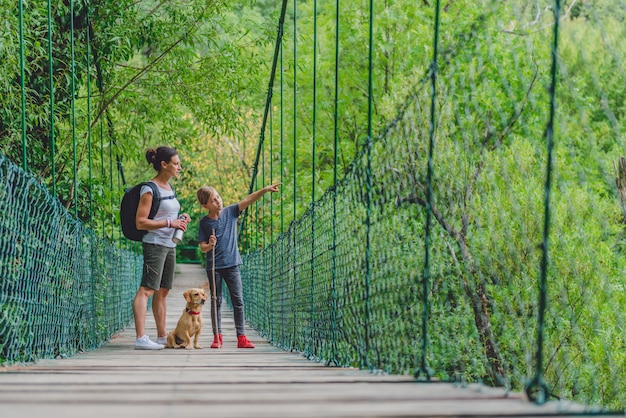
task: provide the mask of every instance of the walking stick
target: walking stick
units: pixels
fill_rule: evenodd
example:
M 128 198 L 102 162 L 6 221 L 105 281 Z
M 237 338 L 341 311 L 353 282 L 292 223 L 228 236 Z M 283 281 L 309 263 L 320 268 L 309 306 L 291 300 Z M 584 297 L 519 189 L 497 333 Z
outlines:
M 214 335 L 216 335 L 218 343 L 218 348 L 221 348 L 222 344 L 219 334 L 218 324 L 217 317 L 217 302 L 215 278 L 215 245 L 212 249 L 212 297 L 213 317 Z M 212 229 L 212 236 L 215 236 L 215 231 L 216 230 Z

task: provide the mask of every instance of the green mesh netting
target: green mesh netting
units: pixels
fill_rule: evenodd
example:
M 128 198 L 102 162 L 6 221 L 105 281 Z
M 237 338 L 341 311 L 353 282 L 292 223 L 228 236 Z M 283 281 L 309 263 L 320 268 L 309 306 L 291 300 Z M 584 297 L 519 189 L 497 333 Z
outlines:
M 78 221 L 33 177 L 0 155 L 0 249 L 0 364 L 10 364 L 60 356 L 67 356 L 98 347 L 110 339 L 113 334 L 127 326 L 132 320 L 132 301 L 141 277 L 142 256 L 118 248 L 98 237 Z
M 625 2 L 540 1 L 376 2 L 368 20 L 367 4 L 321 1 L 288 6 L 273 92 L 256 185 L 283 181 L 280 200 L 267 200 L 246 218 L 244 276 L 248 319 L 273 343 L 328 363 L 434 379 L 481 382 L 527 392 L 534 400 L 570 399 L 594 407 L 622 410 L 626 407 L 626 372 L 624 219 L 616 182 L 625 145 Z M 368 72 L 369 19 L 373 41 L 372 72 Z M 321 197 L 310 194 L 312 184 L 327 186 Z M 337 161 L 341 180 L 335 184 L 330 167 Z M 374 108 L 368 117 L 367 79 L 373 84 L 369 99 Z M 281 228 L 280 215 L 295 220 Z M 317 28 L 310 18 L 313 14 L 325 26 Z M 372 142 L 368 141 L 368 124 L 373 125 Z

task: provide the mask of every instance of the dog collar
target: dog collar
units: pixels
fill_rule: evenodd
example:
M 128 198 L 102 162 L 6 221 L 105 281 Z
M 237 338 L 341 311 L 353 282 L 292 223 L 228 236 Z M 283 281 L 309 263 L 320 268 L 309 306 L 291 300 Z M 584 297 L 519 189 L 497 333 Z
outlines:
M 190 309 L 186 309 L 186 312 L 191 315 L 198 315 L 202 312 L 191 311 Z

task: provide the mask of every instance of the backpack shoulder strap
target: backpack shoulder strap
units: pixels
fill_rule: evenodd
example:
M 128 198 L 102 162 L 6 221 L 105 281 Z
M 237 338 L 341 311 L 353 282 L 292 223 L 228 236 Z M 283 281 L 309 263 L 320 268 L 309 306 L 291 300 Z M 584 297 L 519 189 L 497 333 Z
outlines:
M 173 193 L 172 195 L 163 197 L 159 194 L 158 196 L 159 202 L 162 200 L 169 200 L 174 199 L 177 197 L 174 188 L 171 184 L 172 183 L 168 183 L 170 186 Z M 150 182 L 153 184 L 155 183 Z M 156 185 L 155 186 L 156 188 Z M 158 187 L 157 188 L 158 190 Z
M 152 190 L 152 197 L 153 195 L 152 203 L 150 211 L 148 218 L 153 219 L 157 212 L 160 205 L 160 201 L 162 200 L 160 193 L 157 186 L 154 182 L 150 181 L 149 181 L 142 183 L 145 185 L 149 186 Z

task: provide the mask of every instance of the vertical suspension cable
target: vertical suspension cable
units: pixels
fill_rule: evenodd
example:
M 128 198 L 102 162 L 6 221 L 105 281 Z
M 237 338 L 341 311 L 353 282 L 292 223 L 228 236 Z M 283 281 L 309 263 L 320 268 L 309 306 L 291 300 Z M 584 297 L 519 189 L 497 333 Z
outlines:
M 85 32 L 86 52 L 87 82 L 87 131 L 88 153 L 89 199 L 89 224 L 91 229 L 94 229 L 93 216 L 93 166 L 92 145 L 91 122 L 91 67 L 90 56 L 91 50 L 89 30 L 90 32 L 90 15 L 89 2 L 86 5 L 86 28 Z
M 266 224 L 266 205 L 260 205 L 260 214 L 261 218 L 256 221 L 261 226 L 261 247 L 265 249 L 266 243 L 266 238 L 265 234 L 266 228 L 265 222 Z M 261 174 L 261 182 L 260 187 L 264 187 L 266 184 L 266 151 L 263 151 L 262 155 Z M 270 137 L 271 135 L 271 119 L 270 121 Z M 271 114 L 271 107 L 270 109 L 270 116 Z
M 104 139 L 103 120 L 104 119 L 100 118 L 99 122 L 100 152 L 101 178 L 101 181 L 104 185 L 105 177 L 104 151 Z M 102 226 L 102 238 L 104 239 L 106 238 L 105 217 L 105 210 L 100 210 L 101 228 Z M 102 95 L 101 100 L 100 106 L 102 103 Z
M 73 197 L 74 215 L 78 218 L 78 207 L 77 174 L 77 147 L 76 128 L 75 105 L 75 100 L 76 96 L 75 89 L 75 52 L 74 29 L 74 0 L 70 0 L 70 48 L 71 58 L 70 62 L 71 82 L 71 115 L 73 154 Z
M 270 125 L 269 129 L 270 133 L 269 154 L 269 165 L 270 163 L 269 172 L 269 184 L 274 184 L 273 162 L 274 164 L 273 149 L 273 139 L 274 131 L 273 126 L 274 124 L 273 117 L 274 119 L 273 106 L 270 106 L 270 115 L 269 117 L 270 121 Z M 270 203 L 269 229 L 270 235 L 269 242 L 273 244 L 273 197 L 274 197 L 272 192 L 269 197 Z
M 254 246 L 253 250 L 257 250 L 259 247 L 259 232 L 260 228 L 259 207 L 259 201 L 256 201 L 254 205 L 255 221 L 255 225 L 253 226 L 254 238 L 253 242 Z M 260 159 L 261 171 L 261 176 L 263 176 L 263 144 L 260 147 L 261 152 L 260 156 L 261 160 Z M 259 180 L 258 175 L 255 178 L 255 185 L 254 189 L 257 190 L 259 189 Z
M 256 206 L 256 242 L 254 250 L 256 251 L 261 248 L 265 248 L 264 226 L 263 208 L 258 200 L 255 202 Z M 259 180 L 257 177 L 257 190 L 264 186 L 265 182 L 265 152 L 263 148 L 261 151 L 261 175 Z M 255 307 L 262 306 L 259 304 L 260 290 L 260 285 L 262 284 L 255 280 L 255 290 L 254 294 L 255 302 Z M 259 317 L 258 313 L 256 317 Z
M 545 404 L 550 391 L 543 377 L 543 346 L 545 327 L 545 312 L 547 305 L 547 273 L 549 260 L 548 251 L 550 221 L 551 217 L 550 203 L 553 163 L 553 146 L 554 124 L 556 101 L 556 91 L 558 56 L 558 46 L 559 24 L 561 5 L 560 0 L 555 0 L 553 42 L 552 48 L 551 81 L 549 92 L 550 99 L 549 118 L 546 129 L 547 153 L 546 179 L 544 186 L 544 222 L 543 239 L 541 247 L 542 251 L 540 281 L 536 361 L 536 368 L 534 377 L 527 383 L 525 388 L 528 398 L 538 404 Z
M 369 367 L 369 362 L 368 357 L 370 349 L 370 302 L 369 298 L 370 290 L 370 278 L 371 236 L 371 204 L 372 196 L 371 161 L 372 133 L 373 89 L 373 47 L 374 49 L 373 34 L 374 0 L 369 0 L 369 40 L 368 63 L 368 120 L 366 146 L 367 157 L 366 170 L 366 241 L 365 264 L 365 291 L 364 328 L 365 350 L 361 358 L 361 368 Z
M 24 39 L 23 3 L 23 0 L 19 0 L 19 34 L 20 56 L 20 76 L 21 98 L 21 117 L 22 139 L 22 167 L 24 171 L 27 171 L 28 166 L 27 159 L 27 149 L 26 118 L 25 77 L 25 62 Z
M 270 268 L 266 270 L 269 271 L 269 294 L 267 295 L 269 298 L 269 306 L 266 312 L 268 316 L 269 332 L 270 339 L 274 340 L 274 323 L 273 319 L 274 305 L 274 271 L 276 246 L 271 244 L 274 242 L 273 237 L 274 210 L 273 209 L 273 192 L 270 197 L 269 223 L 270 237 L 269 241 L 271 246 L 269 257 L 270 257 Z M 274 184 L 273 165 L 274 160 L 273 155 L 273 142 L 274 128 L 273 130 L 274 121 L 273 106 L 270 106 L 270 114 L 269 118 L 270 122 L 270 141 L 269 145 L 270 169 L 270 184 Z
M 94 227 L 93 210 L 93 165 L 91 119 L 91 65 L 90 56 L 91 52 L 90 31 L 90 4 L 86 1 L 86 24 L 85 33 L 86 55 L 87 83 L 87 128 L 88 166 L 89 188 L 89 211 L 88 215 L 90 228 L 93 232 Z M 93 298 L 92 303 L 96 307 L 96 301 L 95 280 L 91 280 L 91 293 Z M 97 339 L 97 326 L 96 321 L 91 321 L 92 325 L 91 331 L 93 336 L 94 344 Z M 99 262 L 98 261 L 92 248 L 92 255 L 90 262 L 94 271 L 98 268 L 94 266 Z
M 296 212 L 297 188 L 296 162 L 297 154 L 297 102 L 297 0 L 294 0 L 293 13 L 293 20 L 294 24 L 293 33 L 293 94 L 293 115 L 292 119 L 293 123 L 292 129 L 293 133 L 293 221 L 297 216 Z M 294 227 L 292 231 L 293 244 L 293 255 L 292 259 L 293 275 L 293 315 L 292 347 L 296 349 L 296 331 L 297 327 L 296 314 L 296 284 L 297 282 L 296 261 L 297 228 Z
M 281 76 L 280 81 L 280 180 L 282 184 L 284 181 L 284 67 L 283 63 L 284 55 L 284 49 L 282 45 L 282 41 L 281 39 L 280 52 L 280 72 Z M 281 214 L 280 219 L 280 227 L 281 235 L 284 234 L 284 199 L 281 198 L 280 205 L 280 210 Z
M 313 69 L 313 89 L 312 142 L 312 162 L 311 177 L 312 181 L 311 192 L 311 267 L 310 323 L 314 325 L 314 309 L 315 271 L 315 210 L 316 156 L 316 107 L 317 77 L 317 0 L 314 0 L 313 5 Z M 311 325 L 310 334 L 310 341 L 315 341 L 315 329 Z M 315 353 L 315 347 L 310 352 Z
M 111 218 L 111 225 L 113 225 L 113 210 L 112 210 L 114 202 L 113 201 L 113 165 L 113 154 L 112 150 L 113 144 L 114 139 L 111 131 L 112 129 L 112 122 L 110 118 L 108 110 L 107 109 L 106 114 L 109 131 L 109 154 L 108 158 L 109 162 L 109 192 L 110 197 L 109 202 L 109 211 Z M 113 239 L 113 230 L 111 229 L 110 239 Z
M 336 11 L 335 22 L 336 26 L 335 41 L 335 60 L 334 101 L 334 147 L 333 190 L 333 222 L 332 229 L 333 233 L 332 256 L 331 298 L 332 302 L 331 318 L 332 322 L 331 327 L 331 354 L 330 358 L 333 363 L 337 364 L 336 360 L 336 344 L 338 327 L 337 320 L 337 294 L 336 289 L 337 267 L 337 200 L 338 172 L 337 168 L 338 164 L 338 126 L 339 104 L 339 40 L 340 18 L 340 0 L 336 0 Z
M 50 111 L 50 148 L 51 170 L 52 193 L 53 197 L 57 197 L 56 184 L 55 148 L 55 137 L 54 133 L 55 129 L 54 124 L 54 86 L 53 63 L 52 31 L 52 8 L 51 4 L 52 0 L 48 0 L 47 7 L 48 5 L 47 15 L 48 23 L 48 50 L 49 72 L 49 91 L 50 97 L 49 101 Z
M 427 169 L 426 212 L 425 241 L 425 249 L 424 268 L 422 280 L 423 291 L 422 295 L 423 303 L 422 326 L 422 337 L 420 367 L 414 377 L 422 377 L 427 380 L 431 380 L 431 373 L 427 366 L 427 329 L 429 309 L 429 304 L 428 300 L 429 292 L 430 270 L 430 253 L 432 210 L 432 186 L 434 143 L 436 120 L 436 100 L 437 92 L 436 88 L 438 68 L 438 48 L 440 17 L 440 1 L 436 0 L 435 25 L 433 44 L 433 57 L 430 70 L 431 86 L 431 100 L 429 134 L 429 143 Z
M 284 183 L 284 67 L 283 63 L 284 57 L 284 50 L 282 41 L 281 39 L 280 50 L 280 71 L 281 75 L 280 84 L 280 175 L 281 183 Z M 285 342 L 285 298 L 281 294 L 281 336 L 280 340 L 283 345 Z M 284 235 L 284 200 L 286 199 L 281 198 L 280 205 L 280 225 L 281 235 Z M 285 258 L 284 260 L 285 248 L 285 240 L 281 238 L 281 274 L 284 274 Z
M 265 250 L 266 246 L 266 233 L 267 229 L 266 224 L 267 205 L 263 204 L 260 208 L 260 214 L 261 218 L 257 222 L 261 227 L 261 246 L 263 250 L 264 257 L 263 262 L 266 262 L 265 258 L 267 253 Z M 264 187 L 266 184 L 266 151 L 264 151 L 262 155 L 262 170 L 261 187 Z M 259 301 L 257 297 L 257 302 L 256 306 L 263 306 L 267 312 L 267 305 L 266 307 L 267 298 L 263 298 L 263 304 L 259 304 Z M 271 105 L 270 107 L 270 138 L 271 136 Z M 259 285 L 259 286 L 267 284 L 267 280 L 263 280 Z M 261 298 L 261 292 L 257 290 L 257 295 Z M 263 271 L 267 271 L 265 267 Z
M 24 25 L 23 4 L 23 0 L 19 0 L 19 34 L 20 56 L 20 76 L 21 98 L 21 118 L 22 152 L 22 167 L 25 172 L 28 170 L 27 154 L 26 111 L 26 95 L 25 90 L 26 86 L 25 77 L 25 61 L 24 38 Z M 26 271 L 31 271 L 31 263 L 30 250 L 31 246 L 25 245 L 23 249 Z M 30 213 L 27 209 L 24 213 L 24 224 L 28 225 L 30 222 Z
M 116 155 L 117 175 L 117 184 L 115 188 L 116 189 L 112 189 L 111 198 L 111 216 L 112 238 L 117 231 L 117 237 L 122 239 L 121 228 L 114 228 L 116 221 L 116 217 L 113 209 L 117 203 L 113 197 L 113 190 L 120 190 L 126 183 L 124 175 L 122 162 L 119 150 L 116 150 L 115 157 Z M 111 149 L 113 145 L 118 149 L 118 145 L 115 139 L 114 132 L 111 136 L 112 140 L 113 138 Z M 112 120 L 111 122 L 111 128 L 112 126 Z

